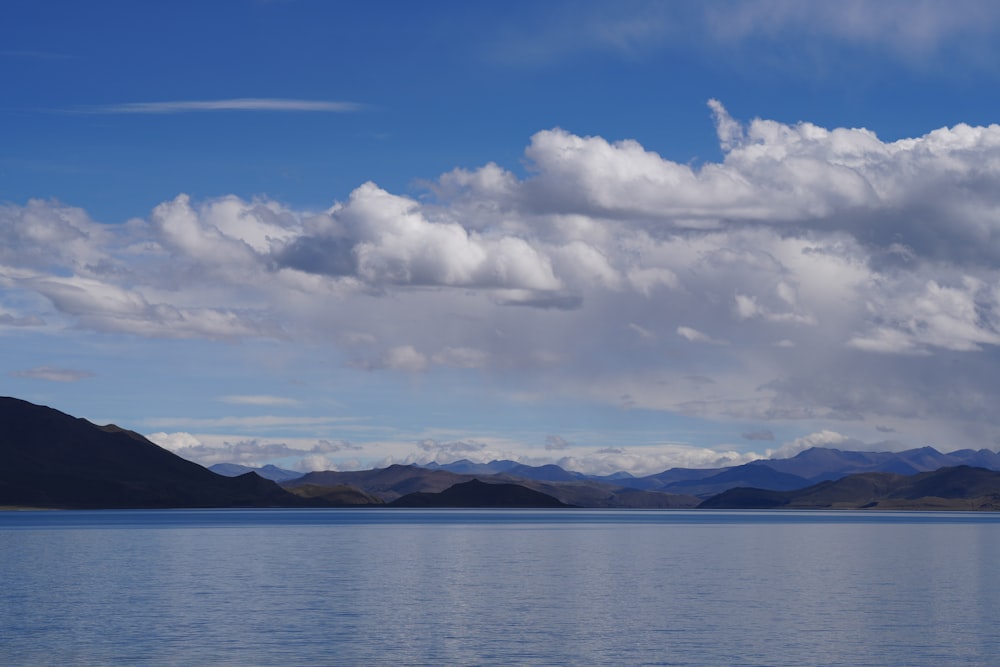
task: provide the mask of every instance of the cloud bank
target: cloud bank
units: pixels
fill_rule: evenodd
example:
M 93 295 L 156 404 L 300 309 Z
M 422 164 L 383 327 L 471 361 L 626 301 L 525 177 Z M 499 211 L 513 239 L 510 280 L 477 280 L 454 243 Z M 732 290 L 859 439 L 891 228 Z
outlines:
M 804 420 L 820 429 L 846 422 L 890 428 L 901 438 L 930 438 L 943 449 L 991 444 L 998 428 L 996 362 L 1000 331 L 1000 126 L 959 125 L 888 143 L 864 129 L 733 119 L 718 101 L 709 102 L 724 160 L 695 167 L 666 160 L 634 140 L 581 136 L 556 128 L 535 133 L 525 150 L 526 178 L 495 164 L 443 173 L 420 198 L 394 194 L 370 182 L 359 185 L 347 199 L 321 211 L 304 211 L 264 198 L 249 201 L 230 196 L 197 202 L 182 194 L 124 225 L 101 225 L 79 209 L 46 200 L 0 207 L 0 328 L 28 323 L 144 337 L 308 342 L 336 349 L 353 368 L 413 375 L 445 370 L 518 376 L 534 391 L 702 417 L 758 423 L 744 438 L 765 440 L 769 422 Z M 235 402 L 267 404 L 268 397 L 236 397 Z

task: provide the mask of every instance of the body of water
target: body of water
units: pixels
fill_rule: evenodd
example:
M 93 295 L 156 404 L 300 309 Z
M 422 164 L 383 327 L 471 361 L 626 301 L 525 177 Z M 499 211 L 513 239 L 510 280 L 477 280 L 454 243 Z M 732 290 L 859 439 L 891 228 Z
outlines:
M 1000 515 L 984 513 L 408 510 L 369 509 L 285 510 L 221 510 L 0 512 L 0 665 L 816 665 L 996 665 L 1000 657 Z

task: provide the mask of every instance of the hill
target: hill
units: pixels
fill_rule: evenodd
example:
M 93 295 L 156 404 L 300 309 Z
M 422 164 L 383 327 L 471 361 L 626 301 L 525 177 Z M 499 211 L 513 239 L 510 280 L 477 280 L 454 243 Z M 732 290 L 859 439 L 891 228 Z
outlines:
M 415 466 L 394 464 L 385 468 L 359 471 L 320 471 L 308 473 L 300 478 L 283 483 L 283 488 L 297 494 L 299 489 L 308 485 L 317 488 L 328 487 L 349 486 L 376 497 L 382 501 L 388 503 L 404 495 L 417 492 L 427 492 L 434 493 L 442 491 L 457 483 L 473 479 L 468 475 L 462 475 L 442 470 L 429 470 Z
M 286 489 L 298 497 L 324 500 L 335 506 L 343 507 L 348 506 L 385 505 L 384 501 L 380 498 L 364 492 L 352 486 L 346 485 L 325 486 L 307 483 Z
M 140 435 L 113 425 L 99 426 L 53 409 L 10 397 L 0 398 L 0 506 L 79 508 L 229 507 L 300 506 L 323 502 L 305 500 L 289 494 L 273 482 L 251 473 L 235 477 L 223 477 L 161 448 Z
M 466 482 L 458 483 L 438 493 L 418 492 L 402 496 L 389 504 L 394 507 L 485 508 L 548 508 L 571 507 L 553 497 L 516 484 L 506 483 L 487 483 L 477 479 L 473 479 Z
M 825 481 L 803 489 L 788 491 L 778 491 L 743 487 L 730 489 L 703 502 L 698 508 L 711 509 L 867 509 L 952 510 L 1000 510 L 1000 472 L 967 466 L 958 466 L 910 475 L 885 472 L 858 473 L 831 481 Z

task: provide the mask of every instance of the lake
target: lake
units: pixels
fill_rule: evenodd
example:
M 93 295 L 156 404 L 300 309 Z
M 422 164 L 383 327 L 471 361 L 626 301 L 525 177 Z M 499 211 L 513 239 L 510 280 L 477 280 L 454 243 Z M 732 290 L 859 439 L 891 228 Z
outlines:
M 988 513 L 527 510 L 259 510 L 61 511 L 0 511 L 0 665 L 650 665 L 996 665 L 1000 655 L 1000 515 Z

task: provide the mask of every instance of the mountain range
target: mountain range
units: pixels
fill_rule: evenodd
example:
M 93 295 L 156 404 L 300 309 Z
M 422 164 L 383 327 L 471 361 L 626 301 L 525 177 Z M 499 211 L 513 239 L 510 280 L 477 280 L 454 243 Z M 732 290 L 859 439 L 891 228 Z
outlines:
M 396 464 L 386 468 L 361 471 L 331 471 L 311 472 L 297 479 L 283 483 L 283 488 L 298 494 L 303 487 L 321 488 L 325 487 L 350 486 L 390 503 L 405 495 L 415 493 L 440 493 L 452 486 L 475 479 L 492 483 L 516 484 L 550 496 L 565 504 L 582 507 L 627 508 L 691 508 L 697 506 L 701 500 L 693 496 L 627 488 L 590 479 L 578 479 L 550 481 L 534 479 L 503 473 L 460 474 L 443 468 L 429 469 L 420 466 Z
M 744 465 L 711 469 L 675 468 L 641 478 L 623 473 L 607 476 L 590 476 L 554 465 L 530 466 L 508 460 L 485 463 L 458 461 L 449 464 L 399 465 L 364 471 L 325 471 L 303 474 L 271 466 L 258 469 L 232 464 L 216 464 L 211 470 L 181 458 L 135 433 L 113 425 L 99 426 L 49 408 L 13 398 L 0 399 L 0 506 L 87 508 L 154 507 L 446 506 L 675 508 L 860 507 L 897 508 L 996 509 L 1000 489 L 1000 455 L 988 450 L 959 450 L 945 455 L 930 447 L 897 452 L 858 452 L 814 447 L 787 459 L 758 460 Z
M 916 509 L 959 510 L 1000 510 L 1000 472 L 967 466 L 957 466 L 909 475 L 886 472 L 857 473 L 835 480 L 826 481 L 801 489 L 790 491 L 777 491 L 742 487 L 730 489 L 703 502 L 700 507 L 706 509 L 877 509 L 910 510 Z
M 504 474 L 528 479 L 589 481 L 613 484 L 617 487 L 695 496 L 703 500 L 734 487 L 753 487 L 784 491 L 804 488 L 819 482 L 837 479 L 854 474 L 872 472 L 886 472 L 909 475 L 962 465 L 1000 470 L 1000 454 L 986 449 L 977 450 L 965 449 L 943 454 L 930 446 L 897 452 L 864 452 L 812 447 L 786 459 L 763 459 L 736 466 L 716 468 L 673 468 L 652 475 L 637 477 L 624 473 L 608 476 L 590 476 L 549 465 L 534 468 L 511 461 L 494 461 L 483 465 L 464 460 L 452 463 L 426 465 L 428 469 L 466 474 Z

